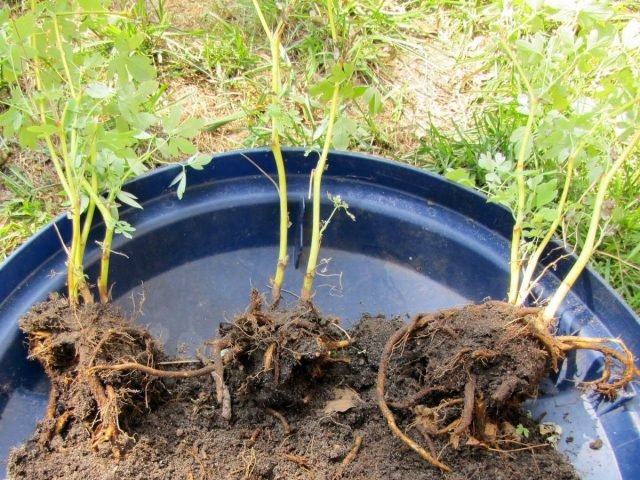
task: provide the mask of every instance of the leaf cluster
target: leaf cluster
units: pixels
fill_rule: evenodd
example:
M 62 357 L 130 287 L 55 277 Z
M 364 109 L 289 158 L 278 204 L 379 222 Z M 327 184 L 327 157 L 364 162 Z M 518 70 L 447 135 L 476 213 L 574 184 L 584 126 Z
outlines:
M 197 153 L 191 139 L 202 129 L 203 121 L 193 118 L 183 119 L 179 106 L 166 107 L 162 101 L 163 86 L 156 80 L 156 70 L 151 60 L 141 52 L 145 39 L 144 34 L 130 27 L 137 22 L 129 16 L 109 11 L 109 2 L 101 0 L 86 0 L 78 2 L 50 1 L 37 4 L 36 10 L 17 15 L 6 8 L 0 11 L 0 52 L 2 81 L 8 91 L 5 110 L 0 116 L 0 127 L 5 137 L 16 137 L 24 149 L 39 149 L 45 136 L 51 136 L 58 157 L 69 156 L 70 171 L 65 173 L 77 186 L 86 205 L 91 194 L 104 193 L 108 208 L 116 207 L 115 197 L 123 204 L 139 207 L 133 196 L 120 190 L 126 181 L 145 172 L 152 161 L 163 163 Z M 87 193 L 83 179 L 95 190 Z

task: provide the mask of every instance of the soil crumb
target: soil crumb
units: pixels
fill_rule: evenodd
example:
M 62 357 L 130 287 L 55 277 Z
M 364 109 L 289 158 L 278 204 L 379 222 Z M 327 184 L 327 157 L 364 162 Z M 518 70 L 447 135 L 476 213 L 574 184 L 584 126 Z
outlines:
M 355 327 L 347 332 L 352 342 L 339 350 L 340 361 L 322 361 L 322 375 L 314 376 L 312 367 L 289 369 L 287 362 L 297 355 L 279 357 L 282 364 L 278 382 L 273 371 L 265 373 L 263 364 L 271 342 L 286 323 L 260 338 L 268 339 L 255 354 L 246 353 L 240 362 L 229 361 L 225 366 L 225 383 L 231 393 L 233 416 L 227 420 L 216 400 L 216 381 L 211 375 L 185 379 L 161 379 L 167 400 L 158 402 L 149 414 L 140 415 L 129 433 L 133 439 L 117 458 L 107 449 L 92 449 L 93 433 L 83 422 L 73 422 L 44 446 L 39 439 L 50 427 L 43 421 L 31 440 L 12 452 L 8 468 L 12 479 L 295 479 L 334 480 L 341 479 L 521 479 L 578 479 L 573 468 L 540 434 L 537 427 L 515 403 L 501 408 L 496 434 L 519 444 L 490 449 L 478 444 L 489 441 L 483 437 L 475 444 L 470 433 L 455 447 L 448 435 L 432 435 L 430 447 L 453 471 L 445 474 L 428 464 L 392 435 L 377 405 L 375 388 L 378 369 L 385 343 L 404 322 L 365 315 Z M 388 383 L 388 400 L 400 401 L 425 387 L 430 370 L 437 373 L 438 363 L 449 361 L 456 351 L 447 340 L 438 333 L 432 338 L 426 335 L 418 340 L 449 350 L 448 355 L 431 359 L 420 358 L 417 352 L 425 347 L 414 339 L 393 354 Z M 399 412 L 399 422 L 406 433 L 425 446 L 427 442 L 410 422 L 415 421 L 415 408 Z M 304 335 L 294 342 L 277 344 L 283 354 L 291 344 L 299 354 L 307 344 L 306 353 L 319 350 Z M 465 365 L 454 365 L 449 373 L 453 385 L 465 387 L 468 377 Z M 466 323 L 476 321 L 473 339 L 483 330 L 483 314 L 463 310 Z M 258 393 L 267 379 L 287 390 L 286 395 L 273 395 L 273 385 L 266 396 Z M 420 399 L 422 405 L 438 404 L 445 397 L 440 393 Z M 515 440 L 517 432 L 506 432 L 503 422 L 521 431 L 528 429 L 528 437 Z M 329 318 L 324 324 L 340 338 L 345 338 Z M 456 334 L 462 336 L 454 316 L 446 313 Z M 505 372 L 499 372 L 488 390 L 499 388 L 498 378 L 505 378 Z M 292 330 L 287 329 L 287 339 L 294 339 Z M 316 327 L 308 326 L 307 330 L 317 335 Z M 266 323 L 258 320 L 255 326 L 262 328 Z M 280 317 L 289 321 L 299 316 Z M 260 309 L 249 309 L 250 316 Z

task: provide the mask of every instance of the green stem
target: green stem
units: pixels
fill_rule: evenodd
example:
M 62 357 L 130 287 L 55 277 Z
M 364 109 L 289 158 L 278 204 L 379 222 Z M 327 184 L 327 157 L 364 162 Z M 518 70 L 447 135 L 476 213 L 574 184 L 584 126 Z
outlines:
M 574 171 L 575 161 L 578 154 L 582 147 L 578 149 L 574 150 L 567 161 L 566 176 L 561 197 L 557 206 L 555 217 L 544 238 L 536 247 L 535 251 L 526 261 L 526 265 L 521 282 L 517 298 L 514 303 L 518 306 L 523 305 L 530 292 L 532 286 L 531 283 L 533 275 L 543 252 L 555 233 L 564 215 L 564 210 L 568 196 Z
M 586 238 L 582 250 L 575 263 L 562 281 L 560 285 L 556 290 L 549 303 L 542 312 L 541 321 L 544 327 L 548 328 L 555 316 L 561 304 L 577 279 L 587 265 L 595 249 L 603 205 L 607 195 L 608 188 L 612 180 L 631 155 L 640 142 L 640 130 L 637 130 L 631 138 L 627 146 L 622 153 L 600 180 Z
M 326 0 L 329 20 L 331 31 L 332 39 L 335 45 L 338 41 L 337 27 L 336 27 L 334 11 L 334 5 L 333 0 Z
M 272 285 L 272 303 L 276 304 L 279 300 L 288 262 L 288 227 L 289 223 L 287 189 L 286 170 L 281 148 L 279 131 L 280 127 L 277 115 L 273 115 L 271 119 L 272 143 L 272 150 L 277 170 L 280 217 L 279 232 L 279 249 L 277 265 Z M 272 105 L 277 108 L 280 104 L 282 89 L 280 55 L 281 37 L 284 26 L 283 22 L 279 22 L 274 33 L 270 30 L 257 0 L 253 0 L 253 3 L 264 30 L 269 40 L 272 60 Z
M 337 114 L 338 105 L 340 94 L 340 84 L 336 83 L 334 86 L 325 140 L 320 158 L 313 173 L 312 179 L 313 183 L 313 207 L 312 230 L 312 237 L 308 263 L 300 298 L 302 302 L 308 302 L 311 298 L 311 291 L 315 275 L 321 243 L 321 220 L 320 216 L 321 196 L 321 182 L 323 173 L 325 169 L 329 151 L 332 142 L 334 126 Z
M 501 38 L 501 45 L 513 63 L 527 89 L 529 100 L 529 113 L 527 122 L 518 154 L 516 167 L 517 195 L 517 205 L 515 213 L 515 222 L 512 233 L 510 260 L 510 283 L 508 295 L 508 302 L 512 304 L 516 303 L 519 290 L 520 271 L 522 262 L 520 255 L 520 251 L 525 212 L 527 193 L 524 172 L 524 168 L 533 132 L 537 112 L 538 100 L 534 90 L 516 57 L 505 41 Z
M 532 286 L 532 278 L 541 256 L 557 230 L 564 216 L 564 211 L 568 197 L 577 157 L 583 150 L 585 146 L 597 129 L 601 127 L 604 122 L 615 117 L 626 110 L 640 100 L 636 99 L 614 110 L 609 114 L 600 118 L 583 137 L 576 147 L 571 153 L 567 161 L 565 181 L 559 202 L 556 208 L 555 218 L 542 241 L 536 247 L 535 251 L 527 260 L 516 303 L 519 306 L 523 305 L 531 290 Z
M 82 234 L 82 241 L 83 249 L 86 248 L 88 238 L 93 222 L 94 215 L 96 207 L 96 202 L 90 195 L 89 202 L 86 213 L 84 223 Z M 92 169 L 90 187 L 92 191 L 97 192 L 99 188 L 97 174 Z M 90 162 L 92 167 L 95 165 L 95 148 L 96 150 L 95 142 L 92 142 Z
M 53 14 L 53 21 L 54 31 L 56 39 L 56 44 L 61 56 L 63 67 L 71 93 L 71 94 L 74 99 L 77 98 L 69 67 L 63 46 L 56 14 Z
M 280 235 L 278 260 L 272 290 L 272 301 L 277 302 L 280 298 L 282 286 L 288 261 L 287 248 L 288 250 L 288 227 L 289 223 L 287 191 L 287 183 L 285 166 L 280 143 L 278 118 L 274 116 L 272 119 L 272 149 L 277 169 L 279 189 L 280 219 L 279 235 Z M 274 97 L 273 100 L 274 105 L 278 104 L 280 100 L 281 89 L 280 66 L 280 38 L 282 30 L 280 25 L 272 39 L 272 58 L 273 64 L 272 85 Z
M 98 279 L 98 290 L 101 303 L 106 303 L 110 300 L 109 295 L 108 280 L 110 264 L 111 247 L 114 235 L 117 211 L 115 211 L 115 215 L 109 207 L 113 202 L 117 190 L 113 190 L 108 199 L 103 199 L 98 192 L 95 184 L 90 184 L 84 177 L 81 182 L 85 190 L 89 194 L 90 199 L 100 212 L 105 225 L 105 232 L 102 244 L 100 275 Z
M 101 303 L 108 303 L 110 299 L 108 281 L 110 264 L 111 248 L 114 235 L 114 225 L 109 226 L 105 225 L 105 233 L 102 246 L 101 262 L 100 275 L 98 279 L 98 286 L 99 296 Z
M 262 26 L 267 36 L 270 43 L 271 43 L 272 39 L 272 33 L 267 23 L 261 8 L 259 4 L 258 0 L 252 0 L 253 2 L 254 7 L 258 16 Z
M 67 146 L 64 127 L 64 121 L 68 107 L 67 102 L 61 117 L 58 136 L 61 161 L 57 153 L 50 135 L 45 133 L 45 140 L 55 168 L 70 202 L 70 216 L 72 224 L 72 236 L 67 268 L 68 278 L 68 292 L 70 305 L 74 307 L 78 305 L 81 295 L 84 302 L 92 303 L 92 297 L 84 275 L 83 261 L 84 257 L 84 248 L 86 244 L 83 240 L 83 229 L 81 223 L 81 200 L 72 160 L 71 155 L 75 155 L 77 148 L 75 136 L 72 136 L 71 152 Z M 63 46 L 56 15 L 53 15 L 53 23 L 56 40 L 56 46 L 60 54 L 68 85 L 73 99 L 78 100 Z M 37 58 L 34 64 L 37 90 L 42 93 L 42 82 Z M 39 103 L 40 118 L 43 125 L 47 123 L 44 107 L 41 99 Z M 32 2 L 31 7 L 34 13 L 36 3 Z M 34 36 L 32 42 L 36 41 Z
M 535 97 L 531 97 L 530 106 L 530 112 L 520 148 L 516 168 L 516 174 L 518 197 L 514 228 L 513 226 L 512 234 L 510 260 L 510 285 L 508 295 L 508 302 L 513 304 L 516 303 L 518 291 L 519 291 L 520 272 L 522 261 L 520 254 L 520 247 L 522 236 L 522 231 L 524 222 L 527 193 L 524 171 L 528 148 L 532 136 L 535 119 L 535 112 L 537 108 L 537 101 Z

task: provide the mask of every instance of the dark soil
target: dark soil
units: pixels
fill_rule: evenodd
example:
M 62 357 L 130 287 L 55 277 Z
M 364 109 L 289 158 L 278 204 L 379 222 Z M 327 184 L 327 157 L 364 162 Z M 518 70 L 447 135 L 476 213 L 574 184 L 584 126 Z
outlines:
M 519 408 L 517 399 L 536 392 L 530 385 L 545 374 L 545 355 L 529 336 L 511 336 L 524 328 L 512 310 L 500 309 L 493 304 L 443 312 L 415 330 L 393 353 L 387 378 L 387 395 L 401 428 L 418 443 L 432 449 L 453 473 L 444 473 L 428 464 L 391 434 L 376 401 L 376 377 L 384 346 L 403 321 L 366 316 L 349 332 L 352 342 L 345 346 L 346 333 L 331 319 L 323 319 L 313 308 L 279 313 L 264 310 L 255 296 L 249 311 L 223 330 L 226 386 L 232 395 L 232 418 L 226 421 L 217 400 L 216 383 L 211 375 L 195 378 L 162 380 L 163 393 L 154 389 L 157 405 L 149 404 L 150 410 L 124 409 L 122 419 L 135 417 L 126 430 L 132 439 L 116 458 L 108 448 L 95 448 L 95 430 L 85 415 L 83 421 L 72 421 L 52 436 L 49 421 L 42 422 L 31 440 L 12 453 L 8 470 L 14 479 L 339 479 L 577 479 L 572 466 L 540 436 L 537 426 Z M 483 425 L 474 421 L 454 438 L 449 431 L 437 435 L 436 429 L 459 419 L 470 375 L 475 375 L 475 397 L 484 401 Z M 142 374 L 111 371 L 108 380 Z M 516 431 L 527 428 L 530 436 L 522 439 Z M 482 349 L 491 350 L 497 354 L 472 355 Z M 148 385 L 149 379 L 143 375 L 138 380 Z M 44 444 L 41 436 L 51 436 Z
M 100 366 L 132 362 L 152 366 L 163 355 L 147 331 L 123 319 L 110 305 L 95 304 L 83 305 L 73 312 L 65 298 L 55 295 L 47 302 L 36 305 L 21 321 L 19 325 L 29 340 L 29 356 L 41 362 L 51 382 L 50 399 L 46 417 L 39 427 L 39 441 L 44 447 L 71 424 L 79 425 L 91 433 L 93 450 L 106 447 L 116 455 L 132 441 L 128 436 L 119 434 L 129 431 L 142 413 L 148 411 L 154 402 L 158 402 L 164 390 L 161 383 L 154 378 L 139 372 L 122 373 L 96 368 Z

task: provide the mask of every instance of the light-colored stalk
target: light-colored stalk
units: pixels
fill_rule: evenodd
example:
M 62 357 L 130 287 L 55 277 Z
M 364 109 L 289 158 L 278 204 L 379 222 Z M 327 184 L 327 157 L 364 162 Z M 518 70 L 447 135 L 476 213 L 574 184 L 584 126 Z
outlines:
M 279 131 L 280 127 L 279 120 L 275 115 L 271 117 L 272 149 L 278 177 L 278 188 L 280 217 L 279 228 L 279 249 L 275 275 L 272 284 L 272 301 L 275 305 L 280 299 L 282 286 L 288 261 L 288 224 L 289 226 L 286 170 L 281 148 Z M 270 44 L 272 64 L 272 104 L 275 108 L 280 105 L 282 88 L 280 54 L 282 32 L 284 28 L 284 24 L 281 20 L 273 33 L 269 27 L 259 4 L 258 0 L 253 0 L 254 7 Z
M 331 31 L 332 39 L 335 45 L 337 44 L 338 38 L 337 28 L 335 20 L 334 8 L 334 4 L 333 0 L 326 0 L 329 20 Z
M 86 302 L 91 302 L 91 295 L 86 281 L 82 262 L 83 254 L 82 228 L 80 219 L 81 205 L 78 189 L 65 139 L 65 134 L 63 126 L 59 125 L 59 154 L 49 133 L 44 134 L 45 142 L 53 164 L 70 204 L 70 216 L 72 224 L 72 238 L 67 265 L 68 280 L 67 278 L 69 303 L 73 307 L 77 306 L 81 295 Z M 64 69 L 68 79 L 72 95 L 75 99 L 75 89 L 71 80 L 70 72 L 63 49 L 57 21 L 54 15 L 54 29 L 56 37 L 56 45 L 61 55 Z M 33 64 L 34 75 L 36 80 L 36 88 L 38 92 L 43 92 L 43 85 L 37 57 Z M 44 105 L 44 99 L 40 99 L 36 104 L 42 125 L 47 125 L 47 120 Z M 32 0 L 31 5 L 32 12 L 36 14 L 36 1 Z M 37 48 L 35 32 L 31 40 L 34 48 Z M 67 106 L 60 122 L 64 122 Z
M 56 44 L 58 49 L 60 53 L 64 71 L 67 78 L 67 82 L 71 92 L 72 97 L 75 99 L 77 98 L 76 92 L 70 70 L 65 54 L 60 33 L 56 14 L 52 14 L 53 20 L 54 31 L 56 39 Z
M 555 211 L 555 217 L 546 234 L 542 241 L 539 242 L 534 251 L 526 261 L 526 265 L 521 282 L 516 305 L 522 306 L 529 295 L 536 281 L 532 279 L 541 257 L 544 251 L 556 232 L 564 216 L 564 212 L 575 168 L 575 163 L 578 156 L 583 150 L 586 144 L 596 130 L 601 127 L 604 122 L 620 114 L 639 101 L 638 98 L 616 109 L 593 124 L 591 128 L 583 137 L 583 138 L 573 150 L 567 160 L 566 169 L 566 176 L 561 196 Z
M 106 226 L 105 224 L 105 233 L 102 245 L 101 262 L 100 275 L 98 279 L 98 287 L 100 302 L 104 304 L 110 302 L 109 287 L 108 281 L 110 265 L 111 249 L 114 233 L 114 225 Z
M 311 298 L 311 293 L 316 270 L 321 243 L 321 220 L 320 216 L 321 198 L 321 186 L 322 176 L 325 169 L 329 151 L 332 141 L 340 94 L 340 83 L 335 83 L 333 91 L 326 134 L 322 152 L 313 174 L 312 178 L 313 186 L 313 205 L 312 228 L 312 238 L 310 248 L 308 264 L 300 297 L 301 302 L 308 302 Z
M 526 261 L 526 266 L 520 283 L 520 287 L 517 298 L 515 302 L 516 306 L 522 306 L 526 300 L 532 288 L 532 279 L 541 256 L 549 242 L 553 237 L 564 215 L 564 209 L 568 196 L 573 175 L 576 156 L 579 153 L 575 150 L 567 161 L 567 168 L 565 181 L 559 202 L 556 209 L 555 217 L 544 238 L 536 247 L 534 251 Z
M 101 248 L 101 258 L 100 275 L 98 279 L 98 290 L 101 303 L 106 303 L 110 300 L 108 280 L 110 264 L 111 249 L 115 228 L 116 218 L 110 207 L 114 200 L 115 194 L 115 189 L 106 200 L 100 196 L 97 190 L 87 180 L 83 178 L 82 183 L 85 190 L 103 218 L 105 226 L 105 232 Z
M 272 116 L 272 151 L 274 156 L 278 177 L 278 186 L 280 215 L 279 238 L 279 252 L 275 275 L 273 280 L 272 293 L 272 300 L 274 303 L 279 301 L 281 294 L 281 290 L 288 261 L 288 228 L 289 224 L 286 171 L 280 143 L 279 129 L 280 127 L 278 119 Z M 271 41 L 272 65 L 272 76 L 273 104 L 277 106 L 280 102 L 281 90 L 280 65 L 280 42 L 283 26 L 281 23 L 276 30 Z
M 501 39 L 501 46 L 510 58 L 527 90 L 529 101 L 529 112 L 527 122 L 518 153 L 516 168 L 517 194 L 517 204 L 515 212 L 515 221 L 512 233 L 510 260 L 510 284 L 508 294 L 508 303 L 516 304 L 519 289 L 520 272 L 522 263 L 521 254 L 521 243 L 525 212 L 527 194 L 524 173 L 524 169 L 529 151 L 529 145 L 532 139 L 538 106 L 538 98 L 534 89 L 515 55 L 505 41 Z
M 587 265 L 595 249 L 597 236 L 600 224 L 603 204 L 606 198 L 609 185 L 615 176 L 631 155 L 640 142 L 640 129 L 633 134 L 633 135 L 618 159 L 614 161 L 609 170 L 604 174 L 599 182 L 595 200 L 588 230 L 582 250 L 575 263 L 559 285 L 547 306 L 544 309 L 540 318 L 543 327 L 548 328 L 553 321 L 560 306 L 577 279 Z
M 96 205 L 95 200 L 90 196 L 85 216 L 82 234 L 82 243 L 83 249 L 86 248 L 88 238 L 93 222 Z M 94 140 L 91 145 L 91 150 L 89 160 L 91 168 L 92 167 L 90 187 L 92 191 L 97 192 L 99 188 L 98 185 L 98 178 L 96 172 L 94 171 L 96 156 L 96 145 Z

